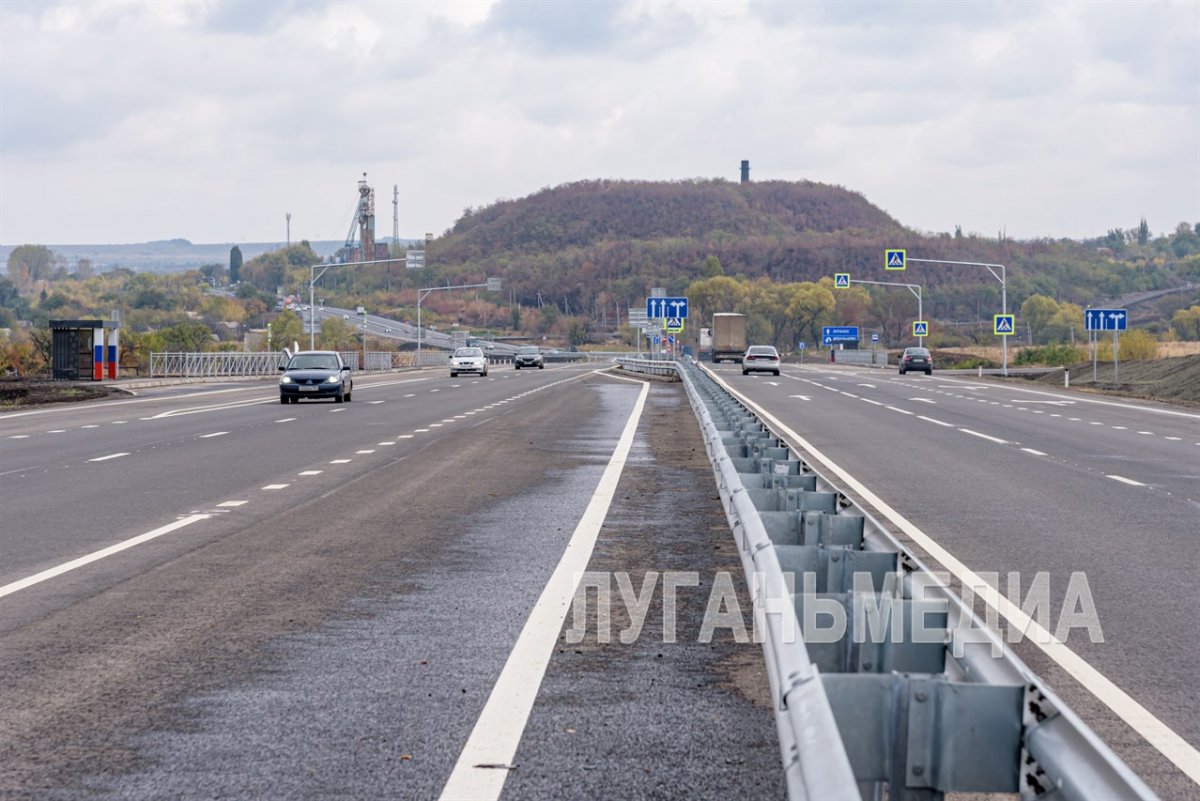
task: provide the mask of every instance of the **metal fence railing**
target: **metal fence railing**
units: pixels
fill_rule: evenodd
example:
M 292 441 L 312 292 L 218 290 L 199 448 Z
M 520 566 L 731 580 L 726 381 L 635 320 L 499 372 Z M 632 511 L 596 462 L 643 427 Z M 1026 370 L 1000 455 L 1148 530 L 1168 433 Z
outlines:
M 1052 797 L 1059 801 L 1153 799 L 1157 797 L 1009 647 L 908 548 L 796 452 L 711 374 L 689 362 L 668 363 L 680 375 L 700 425 L 724 509 L 738 546 L 762 637 L 789 797 L 808 801 L 882 799 L 937 801 L 954 792 L 1020 793 L 1022 799 Z M 667 370 L 667 364 L 622 359 L 622 366 L 635 370 Z M 812 630 L 811 623 L 822 615 L 846 622 L 842 628 Z

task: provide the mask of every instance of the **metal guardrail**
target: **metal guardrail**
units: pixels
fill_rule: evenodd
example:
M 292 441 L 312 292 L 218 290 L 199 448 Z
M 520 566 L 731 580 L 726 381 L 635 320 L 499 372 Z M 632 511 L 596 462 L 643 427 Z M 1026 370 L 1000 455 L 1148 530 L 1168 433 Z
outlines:
M 753 597 L 755 621 L 761 630 L 789 796 L 792 800 L 879 799 L 885 796 L 896 801 L 935 801 L 950 792 L 1004 792 L 1065 801 L 1156 799 L 1154 793 L 945 585 L 903 544 L 802 458 L 709 375 L 690 363 L 671 363 L 681 377 L 697 417 Z M 840 637 L 803 639 L 812 618 L 836 608 L 848 623 Z M 629 369 L 666 369 L 666 364 L 632 364 Z
M 622 369 L 645 374 L 661 376 L 676 376 L 678 372 L 674 361 L 667 360 L 620 357 L 615 360 Z

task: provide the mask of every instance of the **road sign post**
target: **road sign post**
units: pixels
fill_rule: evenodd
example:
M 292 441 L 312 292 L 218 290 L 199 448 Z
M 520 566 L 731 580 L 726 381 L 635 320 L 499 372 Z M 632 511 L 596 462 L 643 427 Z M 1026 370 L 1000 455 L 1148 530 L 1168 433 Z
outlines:
M 888 282 L 852 279 L 847 278 L 848 283 L 868 284 L 872 285 L 893 286 L 899 286 L 907 288 L 918 300 L 918 311 L 917 315 L 918 319 L 924 319 L 923 310 L 922 289 L 920 285 L 907 283 L 895 282 Z M 923 335 L 919 339 L 919 345 L 923 346 Z
M 688 297 L 655 297 L 647 297 L 646 304 L 646 316 L 650 319 L 674 318 L 683 319 L 688 318 Z
M 1112 330 L 1113 334 L 1113 381 L 1114 385 L 1118 382 L 1119 370 L 1119 332 L 1127 330 L 1128 320 L 1128 309 L 1106 309 L 1090 308 L 1085 311 L 1085 327 L 1087 331 L 1092 332 L 1093 382 L 1096 382 L 1096 353 L 1098 349 L 1095 332 Z

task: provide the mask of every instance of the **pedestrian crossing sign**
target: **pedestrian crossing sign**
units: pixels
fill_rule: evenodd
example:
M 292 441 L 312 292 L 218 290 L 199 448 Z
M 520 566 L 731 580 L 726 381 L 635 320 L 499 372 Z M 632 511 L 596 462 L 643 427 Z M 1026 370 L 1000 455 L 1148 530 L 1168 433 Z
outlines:
M 835 288 L 849 288 L 850 284 L 850 273 L 838 273 L 834 275 L 835 281 Z
M 923 337 L 928 335 L 928 325 L 927 321 L 913 321 L 913 336 L 918 337 Z
M 885 252 L 885 269 L 891 271 L 902 271 L 906 269 L 906 249 L 887 249 Z
M 994 316 L 994 335 L 1003 336 L 1013 335 L 1015 331 L 1015 315 L 1011 314 L 998 314 Z

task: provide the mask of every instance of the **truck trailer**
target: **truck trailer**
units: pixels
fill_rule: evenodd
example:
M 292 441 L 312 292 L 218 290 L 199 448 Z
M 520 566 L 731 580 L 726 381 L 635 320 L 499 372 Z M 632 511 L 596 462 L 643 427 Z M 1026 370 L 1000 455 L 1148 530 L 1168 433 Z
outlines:
M 746 348 L 746 322 L 745 315 L 734 313 L 717 313 L 713 315 L 712 326 L 712 363 L 719 363 L 724 360 L 730 360 L 740 364 Z

